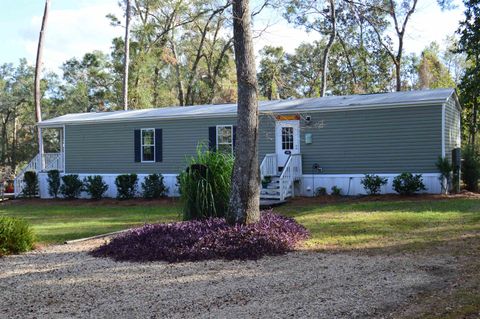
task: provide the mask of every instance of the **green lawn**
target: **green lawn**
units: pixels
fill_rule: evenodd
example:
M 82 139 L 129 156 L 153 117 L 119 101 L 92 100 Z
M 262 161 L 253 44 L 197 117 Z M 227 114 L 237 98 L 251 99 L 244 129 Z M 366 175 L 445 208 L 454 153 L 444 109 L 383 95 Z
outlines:
M 16 204 L 14 201 L 5 205 L 0 205 L 0 216 L 8 216 L 21 217 L 30 222 L 33 227 L 38 242 L 43 243 L 62 243 L 66 240 L 77 239 L 107 233 L 141 225 L 146 223 L 169 222 L 179 220 L 179 209 L 178 203 L 173 202 L 156 206 L 154 205 L 134 206 L 132 201 L 132 206 L 109 204 L 95 205 L 95 203 L 88 202 L 84 205 L 74 204 L 62 201 L 54 202 L 35 204 L 35 201 L 30 204 Z
M 446 199 L 444 200 L 412 201 L 385 201 L 349 202 L 321 205 L 311 203 L 303 204 L 302 200 L 277 208 L 278 212 L 293 217 L 308 228 L 311 233 L 311 237 L 306 244 L 307 248 L 318 249 L 333 249 L 386 248 L 391 246 L 402 247 L 420 247 L 445 240 L 453 240 L 464 236 L 473 235 L 480 236 L 480 199 Z
M 478 233 L 480 229 L 480 199 L 458 199 L 415 201 L 351 201 L 329 204 L 321 204 L 312 200 L 296 199 L 289 204 L 276 208 L 277 212 L 293 217 L 311 231 L 311 237 L 306 244 L 307 248 L 320 249 L 349 249 L 400 246 L 423 245 L 447 239 L 454 239 L 466 234 Z M 81 238 L 115 231 L 148 223 L 176 221 L 180 219 L 178 202 L 169 202 L 156 205 L 152 203 L 145 204 L 133 201 L 120 205 L 108 202 L 98 205 L 94 202 L 41 202 L 36 201 L 26 204 L 13 202 L 0 206 L 0 216 L 13 216 L 26 218 L 32 225 L 40 243 L 56 243 L 71 239 Z

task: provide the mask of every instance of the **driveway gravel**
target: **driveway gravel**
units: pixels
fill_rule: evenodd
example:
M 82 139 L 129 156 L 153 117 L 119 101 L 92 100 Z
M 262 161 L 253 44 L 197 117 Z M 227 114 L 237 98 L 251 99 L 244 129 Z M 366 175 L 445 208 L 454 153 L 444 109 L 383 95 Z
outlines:
M 246 318 L 284 318 L 291 317 L 342 318 L 389 317 L 390 313 L 409 303 L 419 292 L 441 288 L 447 274 L 455 271 L 455 263 L 449 256 L 389 255 L 371 255 L 348 253 L 322 253 L 306 251 L 295 252 L 282 256 L 267 257 L 257 261 L 213 261 L 170 264 L 161 262 L 143 263 L 115 262 L 109 259 L 91 257 L 87 252 L 105 241 L 92 240 L 75 244 L 49 246 L 44 249 L 21 255 L 4 257 L 0 261 L 0 318 Z

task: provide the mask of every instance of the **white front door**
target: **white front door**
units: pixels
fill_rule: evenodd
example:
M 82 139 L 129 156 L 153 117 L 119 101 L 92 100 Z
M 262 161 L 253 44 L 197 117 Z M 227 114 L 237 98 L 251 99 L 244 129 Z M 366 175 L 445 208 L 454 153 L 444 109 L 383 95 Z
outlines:
M 286 120 L 284 121 L 277 121 L 276 124 L 275 138 L 276 142 L 276 152 L 277 156 L 278 166 L 280 170 L 284 167 L 286 162 L 291 154 L 300 154 L 300 127 L 299 120 Z

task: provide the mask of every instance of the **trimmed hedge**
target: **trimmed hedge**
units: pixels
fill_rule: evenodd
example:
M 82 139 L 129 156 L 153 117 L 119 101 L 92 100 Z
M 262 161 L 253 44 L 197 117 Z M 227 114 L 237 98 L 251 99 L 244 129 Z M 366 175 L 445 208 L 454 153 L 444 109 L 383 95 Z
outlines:
M 8 217 L 0 217 L 0 256 L 4 255 L 13 254 L 17 254 L 23 252 L 29 251 L 33 248 L 34 240 L 34 235 L 32 230 L 28 223 L 23 219 Z
M 168 190 L 164 183 L 164 178 L 162 174 L 152 174 L 147 176 L 141 184 L 143 192 L 143 197 L 147 199 L 159 199 L 157 198 L 165 197 Z
M 259 223 L 244 225 L 239 224 L 229 225 L 224 218 L 212 218 L 204 220 L 197 220 L 163 224 L 146 225 L 140 228 L 133 229 L 112 239 L 109 243 L 103 245 L 93 251 L 92 255 L 98 257 L 110 257 L 119 261 L 135 261 L 139 262 L 158 261 L 178 262 L 185 261 L 196 261 L 214 259 L 241 260 L 258 259 L 265 255 L 278 255 L 294 249 L 299 242 L 307 239 L 309 235 L 307 230 L 293 219 L 275 214 L 270 211 L 266 211 L 261 214 Z
M 70 199 L 74 199 L 79 197 L 83 189 L 83 182 L 80 180 L 79 175 L 73 174 L 71 175 L 66 175 L 62 176 L 62 184 L 60 187 L 60 192 L 64 197 L 65 198 Z
M 115 180 L 115 184 L 117 188 L 117 198 L 120 199 L 131 199 L 135 197 L 137 192 L 138 178 L 137 174 L 125 174 L 121 175 L 118 175 Z
M 103 198 L 104 194 L 108 189 L 109 187 L 103 180 L 102 176 L 98 175 L 94 175 L 92 176 L 88 176 L 83 180 L 84 189 L 87 193 L 92 199 L 96 199 L 98 200 Z
M 426 189 L 425 184 L 424 186 L 422 175 L 418 174 L 414 175 L 413 173 L 404 172 L 394 178 L 393 183 L 393 187 L 396 192 L 402 195 L 412 195 L 418 192 Z
M 22 195 L 26 197 L 35 197 L 38 193 L 38 184 L 39 186 L 38 179 L 38 175 L 36 172 L 32 171 L 28 171 L 24 173 L 24 174 Z

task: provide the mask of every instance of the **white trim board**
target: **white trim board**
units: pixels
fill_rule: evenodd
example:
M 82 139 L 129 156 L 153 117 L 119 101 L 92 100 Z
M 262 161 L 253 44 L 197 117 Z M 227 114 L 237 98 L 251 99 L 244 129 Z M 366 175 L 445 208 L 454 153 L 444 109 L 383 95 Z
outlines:
M 441 154 L 442 158 L 445 158 L 446 154 L 445 141 L 445 130 L 446 122 L 445 124 L 446 118 L 446 104 L 445 102 L 442 106 L 441 123 Z

